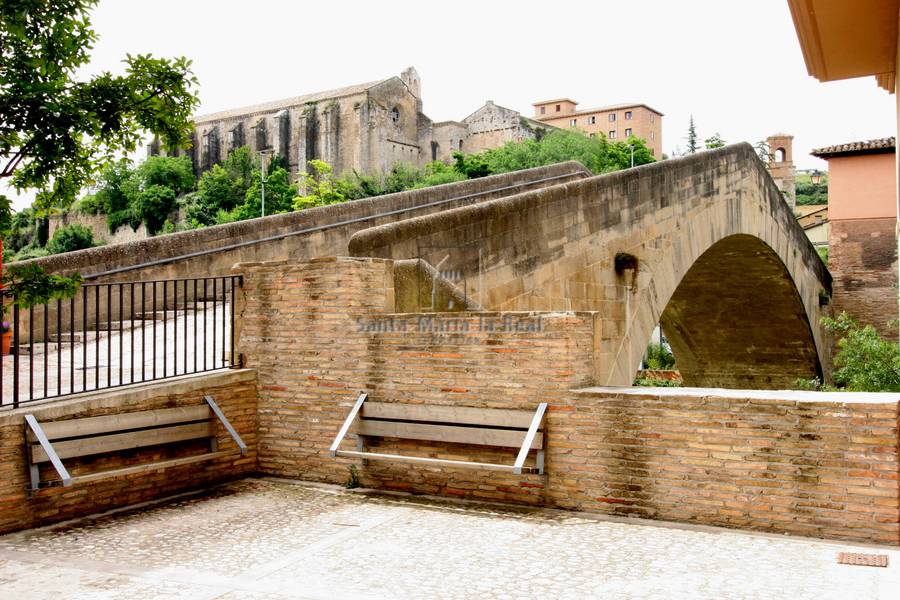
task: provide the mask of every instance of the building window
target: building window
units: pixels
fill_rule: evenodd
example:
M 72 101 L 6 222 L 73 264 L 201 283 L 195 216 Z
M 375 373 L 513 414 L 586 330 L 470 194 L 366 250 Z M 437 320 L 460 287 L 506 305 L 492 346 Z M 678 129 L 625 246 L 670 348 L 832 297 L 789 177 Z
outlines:
M 594 138 L 595 137 L 595 133 L 590 133 L 589 136 L 590 138 Z
M 461 138 L 458 143 L 458 147 L 459 151 L 462 151 L 463 149 L 463 141 Z
M 590 116 L 588 119 L 588 123 L 591 124 L 595 124 L 596 122 L 596 116 Z
M 570 120 L 570 126 L 572 127 L 576 127 L 577 123 L 577 119 L 574 118 Z
M 616 114 L 614 113 L 612 113 L 608 115 L 608 121 L 611 122 L 615 122 L 616 120 Z
M 561 105 L 559 104 L 558 103 L 555 107 L 555 111 L 558 112 L 560 112 L 561 108 Z
M 546 107 L 542 106 L 540 108 L 540 114 L 544 115 L 546 111 Z
M 394 124 L 398 123 L 400 119 L 400 113 L 399 108 L 395 106 L 391 109 L 390 113 L 391 119 Z
M 616 139 L 616 130 L 610 130 L 608 133 L 608 138 L 611 139 Z
M 632 129 L 630 128 L 626 128 L 625 130 L 625 134 L 626 138 L 631 136 L 632 134 Z
M 652 112 L 650 115 L 650 121 L 652 124 L 655 120 L 655 116 Z
M 632 111 L 626 111 L 625 114 L 625 119 L 627 120 L 631 120 L 633 115 L 632 116 Z
M 650 139 L 653 140 L 655 139 L 655 132 L 651 131 L 650 134 Z

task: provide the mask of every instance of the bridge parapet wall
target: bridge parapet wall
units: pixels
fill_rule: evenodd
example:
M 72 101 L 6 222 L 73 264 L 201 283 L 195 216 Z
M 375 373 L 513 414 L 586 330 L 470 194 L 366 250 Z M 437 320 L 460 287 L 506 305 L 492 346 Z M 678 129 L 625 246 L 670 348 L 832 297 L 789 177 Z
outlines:
M 396 314 L 391 260 L 374 259 L 323 259 L 314 261 L 244 265 L 246 304 L 239 348 L 259 374 L 259 465 L 266 474 L 342 484 L 348 479 L 348 465 L 356 463 L 363 486 L 483 500 L 497 500 L 629 516 L 900 545 L 898 481 L 898 395 L 734 391 L 707 389 L 587 388 L 597 377 L 603 322 L 597 312 L 507 311 Z M 442 404 L 487 408 L 534 409 L 539 401 L 547 401 L 546 476 L 374 462 L 364 466 L 344 458 L 330 458 L 329 447 L 360 390 L 379 402 Z M 384 439 L 372 441 L 370 448 L 443 458 L 512 464 L 515 452 L 484 447 Z
M 460 207 L 554 184 L 588 177 L 592 173 L 579 163 L 569 162 L 370 198 L 160 236 L 134 242 L 114 244 L 21 262 L 16 264 L 38 264 L 49 272 L 68 274 L 79 272 L 95 283 L 114 281 L 143 281 L 225 275 L 237 262 L 292 260 L 347 254 L 347 243 L 353 233 L 364 228 Z M 44 321 L 43 311 L 37 310 L 34 316 L 33 329 L 36 341 L 43 341 Z M 47 316 L 48 334 L 56 333 L 56 306 L 51 303 Z M 20 335 L 23 342 L 29 342 L 29 315 L 22 313 Z M 98 317 L 101 324 L 108 318 L 104 306 L 96 316 L 92 311 L 88 316 L 88 327 L 93 326 Z M 68 307 L 63 303 L 61 320 L 67 324 L 70 318 Z M 173 302 L 171 291 L 167 302 Z M 143 309 L 149 311 L 151 307 L 149 303 Z
M 469 294 L 487 310 L 598 310 L 603 318 L 604 384 L 629 385 L 655 326 L 663 320 L 687 382 L 694 385 L 784 389 L 799 379 L 829 375 L 831 345 L 818 321 L 828 310 L 820 301 L 831 293 L 831 277 L 766 170 L 748 144 L 738 145 L 536 190 L 488 202 L 365 229 L 352 235 L 349 248 L 352 255 L 396 259 L 418 258 L 466 274 Z M 618 271 L 615 258 L 621 253 L 636 258 L 637 269 L 628 274 Z M 706 341 L 689 348 L 681 339 Z M 722 357 L 738 359 L 721 365 Z

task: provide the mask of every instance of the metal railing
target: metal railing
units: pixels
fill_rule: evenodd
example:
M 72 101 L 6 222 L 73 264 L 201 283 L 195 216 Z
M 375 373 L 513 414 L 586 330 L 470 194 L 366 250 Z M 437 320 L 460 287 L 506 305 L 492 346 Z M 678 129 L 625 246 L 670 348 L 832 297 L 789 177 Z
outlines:
M 242 275 L 228 275 L 219 277 L 83 284 L 74 297 L 20 310 L 14 298 L 4 298 L 11 330 L 10 355 L 0 357 L 0 407 L 18 407 L 20 403 L 240 366 L 241 360 L 235 353 L 235 290 L 242 285 Z

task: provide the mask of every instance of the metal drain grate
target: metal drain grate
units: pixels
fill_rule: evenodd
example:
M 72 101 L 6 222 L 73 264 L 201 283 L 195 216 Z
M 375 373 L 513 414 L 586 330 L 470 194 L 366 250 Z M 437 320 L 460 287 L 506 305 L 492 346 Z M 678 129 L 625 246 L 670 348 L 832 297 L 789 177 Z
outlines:
M 884 567 L 888 566 L 888 555 L 841 552 L 838 556 L 838 563 L 841 564 L 863 566 Z

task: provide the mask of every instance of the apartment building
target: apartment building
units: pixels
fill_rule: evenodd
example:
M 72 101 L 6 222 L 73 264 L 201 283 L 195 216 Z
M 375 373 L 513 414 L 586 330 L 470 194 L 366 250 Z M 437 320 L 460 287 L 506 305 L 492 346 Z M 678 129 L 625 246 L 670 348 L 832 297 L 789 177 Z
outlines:
M 578 111 L 576 101 L 568 98 L 563 98 L 534 103 L 535 112 L 534 119 L 559 128 L 577 128 L 592 136 L 603 135 L 611 141 L 623 141 L 632 135 L 644 140 L 653 155 L 658 158 L 662 155 L 662 113 L 644 104 L 623 104 Z

